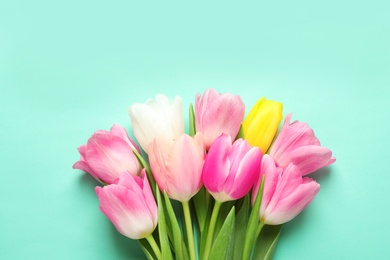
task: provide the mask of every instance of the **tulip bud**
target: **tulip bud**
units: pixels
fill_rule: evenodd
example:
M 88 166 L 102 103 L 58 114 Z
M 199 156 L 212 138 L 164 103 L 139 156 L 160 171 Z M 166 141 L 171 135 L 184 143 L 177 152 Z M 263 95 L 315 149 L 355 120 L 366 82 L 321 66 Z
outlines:
M 158 215 L 156 202 L 155 201 L 144 170 L 142 173 L 142 179 L 137 176 L 132 176 L 130 173 L 126 172 L 121 175 L 117 183 L 102 187 L 96 187 L 95 190 L 100 202 L 100 209 L 114 225 L 119 232 L 125 236 L 134 239 L 139 239 L 144 238 L 153 232 L 157 224 Z
M 215 140 L 210 149 L 207 155 L 203 169 L 203 181 L 206 188 L 217 201 L 223 202 L 232 200 L 236 200 L 246 195 L 252 187 L 256 177 L 259 175 L 260 166 L 262 154 L 258 147 L 251 147 L 248 142 L 242 139 L 236 140 L 233 144 L 230 136 L 226 134 L 223 134 Z
M 174 140 L 164 137 L 157 137 L 149 146 L 148 154 L 149 156 L 149 160 L 154 177 L 161 191 L 166 191 L 170 198 L 183 202 L 189 201 L 199 190 L 202 186 L 201 175 L 204 162 L 204 150 L 202 133 L 197 133 L 193 138 L 185 134 Z
M 289 114 L 286 118 L 282 128 L 271 147 L 269 153 L 274 159 L 277 164 L 282 167 L 287 167 L 291 162 L 300 169 L 302 175 L 307 175 L 321 168 L 329 165 L 335 162 L 336 158 L 332 157 L 332 151 L 329 149 L 321 146 L 313 131 L 306 123 L 295 121 L 291 124 L 290 121 L 292 114 Z
M 259 147 L 263 154 L 266 153 L 278 129 L 278 126 L 282 118 L 282 103 L 271 100 L 267 100 L 264 98 L 260 98 L 257 102 L 254 107 L 253 107 L 244 121 L 242 125 L 245 139 L 249 142 L 250 145 Z
M 90 174 L 99 181 L 102 181 L 108 184 L 113 183 L 124 171 L 128 171 L 134 175 L 139 175 L 142 169 L 140 164 L 133 152 L 133 149 L 139 151 L 138 147 L 133 140 L 129 138 L 125 129 L 121 125 L 114 124 L 109 132 L 102 130 L 96 131 L 88 140 L 87 144 L 83 145 L 78 148 L 80 155 L 80 161 L 76 162 L 73 166 L 74 169 L 79 169 L 89 173 Z
M 159 94 L 153 99 L 149 99 L 145 104 L 135 104 L 130 107 L 128 111 L 131 119 L 134 135 L 142 148 L 146 152 L 148 152 L 148 147 L 155 137 L 165 137 L 174 140 L 184 133 L 184 120 L 182 112 L 182 102 L 180 97 L 178 95 L 172 102 L 166 95 Z
M 245 106 L 240 97 L 240 96 L 228 93 L 220 94 L 214 89 L 207 89 L 202 96 L 198 93 L 196 97 L 195 107 L 196 125 L 196 130 L 203 133 L 206 150 L 208 150 L 215 139 L 223 133 L 230 135 L 232 139 L 235 139 L 239 131 L 244 114 Z
M 306 177 L 302 178 L 299 168 L 292 164 L 290 164 L 284 169 L 276 165 L 272 157 L 267 154 L 262 157 L 261 172 L 259 178 L 254 187 L 252 194 L 252 204 L 255 200 L 255 197 L 258 191 L 262 177 L 265 174 L 265 178 L 263 191 L 259 214 L 260 221 L 269 225 L 278 225 L 289 221 L 299 214 L 314 198 L 320 189 L 320 185 L 312 179 Z

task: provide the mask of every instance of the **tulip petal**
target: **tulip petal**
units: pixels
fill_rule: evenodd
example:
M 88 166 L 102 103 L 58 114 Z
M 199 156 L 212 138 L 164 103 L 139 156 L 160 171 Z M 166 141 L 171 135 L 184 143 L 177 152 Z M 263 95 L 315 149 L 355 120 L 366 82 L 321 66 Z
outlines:
M 158 137 L 152 141 L 149 146 L 148 153 L 149 160 L 155 180 L 159 187 L 161 191 L 167 190 L 169 180 L 167 180 L 167 168 L 166 170 L 167 165 L 166 158 L 169 158 L 169 153 L 172 148 L 174 144 L 174 141 L 164 137 Z
M 314 131 L 309 127 L 307 123 L 295 121 L 290 124 L 291 116 L 292 118 L 292 113 L 287 115 L 284 124 L 281 130 L 270 149 L 270 155 L 274 157 L 278 162 L 279 158 L 280 158 L 294 150 L 297 146 L 314 145 L 320 145 L 319 140 L 315 136 Z
M 275 160 L 279 166 L 286 167 L 290 162 L 300 167 L 301 175 L 306 175 L 331 164 L 336 160 L 332 156 L 332 152 L 328 149 L 320 146 L 320 142 L 315 135 L 313 130 L 305 123 L 295 121 L 290 124 L 290 121 L 292 114 L 289 114 L 286 118 L 283 126 L 280 132 L 272 146 L 269 153 Z
M 283 168 L 277 167 L 272 157 L 265 153 L 262 158 L 261 168 L 261 172 L 254 188 L 254 192 L 252 192 L 252 204 L 254 203 L 261 181 L 263 175 L 265 175 L 265 178 L 262 198 L 262 202 L 260 208 L 261 216 L 265 210 L 267 205 L 269 205 L 272 198 L 278 186 L 278 184 L 282 175 Z
M 133 239 L 139 239 L 144 237 L 149 234 L 154 228 L 154 224 L 151 218 L 144 200 L 139 198 L 139 194 L 133 192 L 125 187 L 118 185 L 110 185 L 103 188 L 99 187 L 96 187 L 96 193 L 99 198 L 100 204 L 99 208 L 112 222 L 118 230 L 122 234 Z
M 93 172 L 88 165 L 86 161 L 85 155 L 86 153 L 87 147 L 86 143 L 78 148 L 78 150 L 80 154 L 80 161 L 76 162 L 72 167 L 74 169 L 78 169 L 88 173 L 92 174 L 96 179 L 98 177 L 94 175 L 93 174 Z
M 172 186 L 167 188 L 168 195 L 174 199 L 182 201 L 187 201 L 198 192 L 202 184 L 201 177 L 202 179 L 203 155 L 203 148 L 196 144 L 193 138 L 187 135 L 182 135 L 177 141 L 171 151 L 170 156 L 171 160 L 168 160 L 167 170 L 166 174 L 169 179 L 169 185 Z M 197 133 L 198 137 L 202 133 Z
M 173 140 L 163 137 L 156 138 L 149 146 L 149 160 L 153 173 L 155 179 L 161 191 L 166 191 L 170 198 L 181 201 L 187 201 L 196 194 L 201 187 L 201 176 L 204 159 L 204 153 L 202 133 L 197 133 L 193 138 L 185 134 L 182 135 L 175 140 Z
M 240 164 L 237 170 L 236 174 L 230 174 L 226 181 L 225 192 L 235 199 L 241 198 L 245 196 L 249 192 L 253 185 L 257 176 L 260 174 L 260 168 L 262 155 L 260 149 L 257 147 L 252 147 L 243 157 Z M 230 184 L 230 179 L 232 180 Z
M 140 153 L 140 150 L 137 144 L 131 139 L 129 137 L 125 129 L 125 128 L 120 125 L 116 124 L 114 124 L 110 130 L 111 135 L 112 134 L 120 137 L 128 143 L 128 145 L 134 149 L 136 149 L 137 152 Z
M 244 121 L 242 125 L 244 133 L 245 139 L 253 146 L 261 147 L 260 148 L 263 154 L 267 151 L 278 129 L 279 122 L 282 118 L 282 103 L 271 100 L 266 100 L 263 98 L 258 100 L 258 101 L 255 105 L 251 110 L 247 117 Z
M 126 141 L 115 135 L 101 134 L 95 134 L 88 140 L 87 147 L 86 156 L 90 169 L 104 181 L 111 184 L 123 171 L 129 170 L 133 174 L 139 174 L 140 165 L 133 153 L 132 149 L 128 145 Z
M 173 102 L 165 95 L 159 94 L 154 99 L 150 99 L 144 104 L 134 104 L 129 109 L 129 113 L 131 120 L 135 137 L 145 152 L 147 152 L 149 144 L 154 138 L 163 136 L 170 139 L 175 139 L 179 136 L 184 133 L 184 119 L 182 113 L 182 104 L 181 99 L 178 95 Z
M 230 163 L 228 155 L 232 145 L 230 136 L 226 134 L 222 134 L 221 136 L 216 139 L 210 148 L 205 161 L 203 168 L 203 181 L 206 188 L 209 192 L 218 192 L 222 191 L 223 187 L 228 176 L 229 175 Z
M 205 145 L 208 150 L 214 140 L 223 133 L 229 134 L 233 140 L 237 136 L 244 114 L 245 106 L 240 97 L 229 93 L 219 94 L 215 89 L 207 89 L 202 97 L 197 93 L 195 106 L 196 110 L 196 127 L 198 132 L 203 132 L 204 134 Z
M 296 149 L 289 154 L 289 162 L 293 163 L 299 167 L 302 175 L 306 175 L 331 164 L 336 160 L 332 155 L 332 151 L 326 148 L 320 146 L 312 145 L 303 146 Z M 286 164 L 286 160 L 281 163 Z
M 307 207 L 310 202 L 314 199 L 320 188 L 320 185 L 311 179 L 307 178 L 290 194 L 285 198 L 278 201 L 278 203 L 271 212 L 267 215 L 266 224 L 275 225 L 281 224 L 291 220 L 300 213 L 303 209 Z

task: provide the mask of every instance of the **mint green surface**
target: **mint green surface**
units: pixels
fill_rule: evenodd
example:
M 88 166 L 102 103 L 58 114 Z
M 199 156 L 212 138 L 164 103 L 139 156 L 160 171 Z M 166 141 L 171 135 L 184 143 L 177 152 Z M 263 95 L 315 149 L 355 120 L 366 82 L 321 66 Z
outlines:
M 263 96 L 284 102 L 284 115 L 294 111 L 293 119 L 308 122 L 324 146 L 331 148 L 338 160 L 335 164 L 312 175 L 321 185 L 320 192 L 311 205 L 295 219 L 284 226 L 273 259 L 390 259 L 389 227 L 390 211 L 389 203 L 390 193 L 388 145 L 390 77 L 390 4 L 387 0 L 339 1 L 263 1 L 259 3 L 194 3 L 174 2 L 134 4 L 129 1 L 36 1 L 2 0 L 0 4 L 0 158 L 1 162 L 0 215 L 0 259 L 144 259 L 137 242 L 121 236 L 99 210 L 94 188 L 97 184 L 91 177 L 70 167 L 80 158 L 76 148 L 85 142 L 95 130 L 110 128 L 113 123 L 120 123 L 132 133 L 127 108 L 135 102 L 142 102 L 158 93 L 182 96 L 185 114 L 196 93 L 212 87 L 219 91 L 240 94 L 249 110 L 258 98 Z

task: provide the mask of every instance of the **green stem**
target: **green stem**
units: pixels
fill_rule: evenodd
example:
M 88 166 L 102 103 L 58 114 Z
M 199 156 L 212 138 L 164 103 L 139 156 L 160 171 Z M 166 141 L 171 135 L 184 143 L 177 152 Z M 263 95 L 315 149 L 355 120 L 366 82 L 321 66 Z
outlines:
M 133 149 L 133 152 L 136 157 L 143 168 L 145 168 L 146 174 L 152 191 L 155 199 L 157 196 L 158 189 L 156 189 L 156 182 L 155 180 L 152 172 L 149 165 L 148 164 L 142 156 L 137 150 Z
M 252 251 L 254 249 L 257 239 L 258 238 L 261 231 L 265 224 L 264 222 L 259 222 L 258 226 L 257 226 L 255 238 L 253 241 L 252 247 Z
M 155 255 L 156 255 L 157 259 L 162 259 L 161 251 L 160 251 L 159 247 L 156 242 L 153 236 L 151 235 L 153 234 L 151 234 L 144 238 L 149 242 L 149 243 Z
M 216 223 L 220 208 L 221 208 L 222 202 L 220 202 L 216 200 L 214 206 L 211 218 L 207 235 L 204 253 L 203 258 L 205 260 L 207 260 L 209 256 L 212 244 L 214 233 Z
M 208 207 L 210 205 L 211 197 L 210 193 L 205 189 L 205 196 L 206 206 Z
M 257 239 L 261 231 L 265 224 L 264 222 L 259 222 L 256 232 L 256 237 L 255 237 L 257 241 Z
M 188 244 L 190 257 L 191 260 L 196 260 L 196 255 L 195 248 L 194 237 L 193 233 L 191 217 L 190 213 L 189 202 L 187 201 L 183 201 L 185 202 L 182 202 L 183 209 L 187 235 Z

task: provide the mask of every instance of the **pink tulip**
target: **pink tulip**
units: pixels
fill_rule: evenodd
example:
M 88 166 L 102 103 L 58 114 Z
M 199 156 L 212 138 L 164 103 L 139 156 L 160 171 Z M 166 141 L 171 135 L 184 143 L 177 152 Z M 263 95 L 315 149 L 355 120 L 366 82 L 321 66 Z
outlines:
M 252 187 L 260 171 L 260 166 L 262 154 L 260 149 L 257 147 L 251 147 L 246 140 L 240 139 L 236 140 L 233 144 L 230 136 L 226 134 L 223 134 L 215 140 L 210 149 L 207 155 L 203 169 L 203 181 L 206 188 L 217 201 L 223 202 L 232 200 L 236 200 L 246 195 Z
M 155 179 L 161 191 L 166 191 L 170 198 L 183 202 L 189 201 L 199 190 L 202 186 L 201 177 L 202 169 L 204 161 L 204 154 L 203 137 L 201 133 L 197 133 L 193 138 L 185 134 L 182 135 L 175 140 L 164 137 L 158 137 L 151 142 L 148 149 L 149 160 L 153 173 Z
M 83 145 L 78 148 L 80 155 L 80 161 L 76 162 L 73 166 L 74 169 L 79 169 L 89 173 L 90 174 L 99 181 L 102 181 L 109 184 L 114 183 L 117 178 L 125 171 L 129 171 L 134 175 L 139 175 L 141 171 L 141 166 L 134 154 L 132 149 L 136 149 L 139 153 L 139 147 L 129 138 L 125 129 L 121 125 L 114 124 L 109 132 L 102 130 L 96 131 L 88 140 L 87 144 Z
M 219 94 L 215 89 L 207 89 L 202 96 L 198 93 L 196 97 L 195 107 L 196 129 L 199 132 L 203 132 L 206 149 L 208 150 L 214 140 L 223 133 L 230 135 L 232 139 L 235 139 L 239 131 L 244 114 L 245 106 L 240 97 L 241 96 L 230 94 L 231 93 Z
M 99 208 L 114 225 L 119 232 L 125 236 L 134 239 L 139 239 L 144 238 L 153 232 L 157 224 L 157 219 L 158 215 L 157 206 L 155 201 L 144 170 L 142 172 L 142 180 L 140 177 L 131 175 L 129 172 L 124 172 L 120 177 L 117 183 L 102 187 L 96 187 L 95 190 L 100 202 L 100 206 Z
M 327 148 L 321 147 L 319 141 L 316 137 L 313 131 L 306 123 L 295 121 L 290 124 L 290 121 L 292 114 L 289 114 L 286 118 L 283 126 L 281 130 L 270 149 L 269 153 L 280 167 L 287 167 L 291 162 L 298 167 L 302 175 L 306 175 L 331 164 L 337 160 L 332 155 L 332 151 Z
M 266 224 L 273 225 L 278 225 L 289 221 L 299 214 L 314 198 L 320 189 L 320 185 L 310 178 L 304 177 L 302 178 L 299 168 L 292 164 L 290 164 L 284 169 L 281 167 L 276 166 L 275 162 L 272 157 L 266 154 L 262 157 L 261 174 L 254 188 L 252 195 L 252 203 L 254 202 L 256 194 L 257 194 L 262 176 L 265 175 L 264 187 L 263 192 L 259 215 L 260 221 Z

